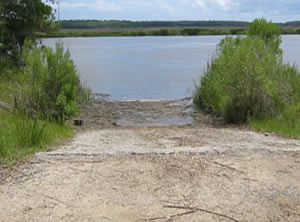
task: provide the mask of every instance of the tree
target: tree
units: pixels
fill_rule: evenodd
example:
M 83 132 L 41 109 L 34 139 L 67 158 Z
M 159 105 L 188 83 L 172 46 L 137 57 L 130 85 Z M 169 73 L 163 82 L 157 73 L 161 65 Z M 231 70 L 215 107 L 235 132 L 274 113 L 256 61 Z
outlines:
M 19 57 L 21 50 L 23 47 L 26 39 L 33 40 L 31 41 L 35 42 L 38 33 L 43 32 L 47 32 L 54 29 L 55 26 L 53 20 L 54 22 L 55 17 L 50 6 L 44 3 L 40 0 L 6 0 L 0 2 L 0 53 L 3 55 L 7 55 L 15 59 Z M 54 0 L 46 0 L 52 2 Z

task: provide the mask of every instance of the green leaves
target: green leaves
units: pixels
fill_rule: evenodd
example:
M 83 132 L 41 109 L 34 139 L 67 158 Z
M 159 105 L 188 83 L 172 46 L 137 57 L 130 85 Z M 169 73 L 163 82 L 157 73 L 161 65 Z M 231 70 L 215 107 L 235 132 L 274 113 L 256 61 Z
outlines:
M 280 27 L 277 25 L 272 23 L 271 20 L 269 23 L 266 19 L 262 18 L 260 19 L 256 19 L 249 25 L 248 36 L 251 37 L 258 37 L 262 38 L 269 47 L 273 48 L 275 54 L 282 54 L 282 50 L 280 49 L 280 45 L 282 41 L 281 39 L 280 32 Z
M 49 32 L 55 28 L 53 22 L 55 18 L 52 12 L 52 8 L 44 3 L 40 0 L 11 0 L 7 1 L 0 1 L 0 41 L 3 45 L 1 52 L 6 55 L 9 55 L 17 60 L 24 45 L 26 39 L 31 39 L 29 40 L 35 41 L 38 32 Z
M 281 39 L 278 33 L 279 28 L 263 19 L 259 19 L 251 23 L 248 36 L 244 37 L 227 37 L 220 42 L 218 46 L 217 55 L 210 64 L 197 89 L 194 98 L 195 104 L 201 109 L 212 112 L 222 117 L 229 122 L 244 122 L 250 118 L 262 118 L 279 114 L 286 106 L 300 102 L 299 95 L 300 85 L 299 87 L 300 76 L 295 66 L 283 65 L 281 49 L 279 48 Z
M 23 88 L 21 97 L 23 102 L 23 107 L 28 110 L 31 110 L 31 115 L 35 115 L 36 113 L 40 113 L 42 118 L 49 119 L 53 119 L 59 122 L 64 122 L 65 119 L 69 119 L 80 111 L 77 105 L 79 101 L 80 93 L 83 92 L 79 77 L 76 69 L 70 57 L 70 54 L 67 50 L 65 53 L 63 46 L 59 44 L 57 44 L 55 49 L 43 47 L 44 48 L 35 47 L 31 48 L 25 47 L 23 54 L 23 58 L 25 65 L 23 72 L 24 80 L 24 85 L 28 87 Z

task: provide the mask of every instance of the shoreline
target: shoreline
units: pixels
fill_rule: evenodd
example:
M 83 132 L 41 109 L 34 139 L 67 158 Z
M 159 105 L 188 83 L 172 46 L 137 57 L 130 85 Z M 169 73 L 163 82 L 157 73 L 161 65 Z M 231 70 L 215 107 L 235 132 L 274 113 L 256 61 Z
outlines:
M 149 28 L 149 29 L 145 28 L 137 29 L 116 29 L 108 30 L 102 29 L 104 30 L 98 29 L 62 29 L 57 32 L 52 33 L 48 33 L 40 35 L 39 37 L 44 38 L 57 38 L 80 37 L 135 37 L 158 36 L 162 37 L 175 36 L 181 36 L 185 37 L 190 36 L 205 36 L 236 35 L 244 35 L 248 32 L 246 28 L 215 28 L 217 29 L 209 28 L 174 28 L 167 27 L 165 28 L 153 29 Z M 294 28 L 281 28 L 281 35 L 300 35 L 300 30 L 299 26 Z

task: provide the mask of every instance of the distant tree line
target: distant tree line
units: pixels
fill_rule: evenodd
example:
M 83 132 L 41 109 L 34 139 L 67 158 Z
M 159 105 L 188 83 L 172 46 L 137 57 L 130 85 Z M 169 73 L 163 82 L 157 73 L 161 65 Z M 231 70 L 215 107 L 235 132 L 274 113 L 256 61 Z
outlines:
M 287 27 L 300 27 L 300 21 L 291 21 L 289 22 L 283 23 L 279 23 L 280 26 Z
M 116 20 L 61 20 L 61 28 L 66 29 L 84 29 L 107 28 L 148 28 L 169 27 L 247 27 L 249 23 L 248 22 L 232 21 L 138 21 Z
M 110 29 L 117 28 L 146 28 L 179 27 L 232 27 L 247 28 L 250 22 L 238 21 L 139 21 L 117 20 L 63 20 L 59 23 L 61 23 L 61 29 L 105 29 L 112 28 Z M 276 23 L 282 27 L 300 27 L 300 21 L 290 21 L 292 22 L 280 23 Z

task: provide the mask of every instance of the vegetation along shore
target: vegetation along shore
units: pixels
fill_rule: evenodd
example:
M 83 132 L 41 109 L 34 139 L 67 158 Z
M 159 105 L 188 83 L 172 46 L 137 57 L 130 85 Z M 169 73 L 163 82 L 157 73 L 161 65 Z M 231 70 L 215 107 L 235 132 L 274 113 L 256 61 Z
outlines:
M 219 22 L 215 21 L 201 22 L 138 22 L 116 21 L 64 21 L 60 24 L 62 28 L 80 29 L 88 30 L 96 28 L 140 29 L 149 28 L 146 35 L 173 35 L 222 34 L 244 34 L 235 38 L 227 37 L 218 44 L 217 55 L 210 63 L 196 90 L 194 97 L 194 102 L 198 109 L 217 117 L 222 117 L 227 123 L 247 123 L 256 130 L 274 131 L 283 135 L 300 138 L 300 131 L 299 116 L 300 111 L 299 92 L 300 87 L 299 72 L 295 66 L 283 64 L 280 46 L 282 28 L 293 29 L 296 33 L 300 22 L 293 22 L 277 25 L 260 18 L 251 23 L 239 22 Z M 55 21 L 52 9 L 38 0 L 30 6 L 23 6 L 16 2 L 1 2 L 0 83 L 0 114 L 1 118 L 0 127 L 0 160 L 2 164 L 14 163 L 32 153 L 46 148 L 60 139 L 73 135 L 70 125 L 71 120 L 80 113 L 80 104 L 91 102 L 90 90 L 82 86 L 75 66 L 70 57 L 70 53 L 58 44 L 55 49 L 37 45 L 37 41 L 40 36 L 69 36 L 70 32 L 58 31 L 59 27 Z M 11 10 L 23 17 L 21 20 L 11 17 Z M 143 35 L 143 30 L 118 33 L 122 35 L 134 32 L 138 35 Z M 25 11 L 35 11 L 38 13 L 21 13 Z M 102 32 L 108 36 L 115 32 Z
M 90 91 L 81 85 L 78 73 L 68 51 L 63 46 L 58 44 L 55 49 L 37 45 L 38 33 L 56 29 L 52 8 L 38 0 L 34 0 L 29 4 L 23 1 L 1 1 L 0 6 L 0 99 L 0 165 L 9 165 L 14 164 L 32 153 L 46 149 L 50 145 L 54 145 L 62 139 L 74 135 L 73 131 L 68 123 L 72 118 L 80 112 L 78 104 L 88 102 L 90 97 Z
M 209 62 L 202 78 L 197 84 L 193 98 L 156 101 L 108 101 L 104 95 L 98 94 L 98 100 L 92 98 L 90 90 L 82 85 L 75 65 L 68 50 L 59 44 L 52 48 L 39 45 L 39 37 L 59 33 L 52 9 L 40 0 L 0 0 L 0 221 L 18 222 L 23 221 L 104 221 L 108 222 L 185 221 L 226 221 L 230 222 L 253 221 L 300 222 L 300 74 L 297 67 L 283 62 L 281 43 L 282 27 L 264 19 L 256 19 L 248 24 L 238 24 L 242 35 L 227 36 L 217 45 L 216 54 Z M 159 35 L 175 33 L 199 34 L 199 30 L 184 22 L 181 29 L 160 29 L 165 23 L 150 28 Z M 240 34 L 229 31 L 225 34 Z M 80 126 L 74 126 L 75 119 Z M 233 24 L 227 25 L 230 31 Z
M 246 122 L 255 129 L 273 131 L 290 136 L 300 137 L 300 75 L 299 71 L 295 65 L 288 64 L 284 64 L 282 55 L 280 30 L 279 26 L 263 19 L 256 19 L 249 25 L 249 29 L 246 36 L 238 36 L 235 38 L 229 36 L 220 41 L 217 47 L 217 55 L 210 62 L 203 77 L 196 90 L 194 97 L 194 102 L 199 109 L 208 113 L 222 117 L 227 123 L 241 123 Z
M 128 36 L 185 36 L 208 35 L 227 35 L 246 34 L 250 23 L 241 21 L 131 21 L 109 20 L 61 20 L 59 24 L 60 29 L 53 32 L 49 32 L 40 36 L 45 37 L 83 37 Z M 300 21 L 290 21 L 292 22 L 280 23 L 276 24 L 280 27 L 281 34 L 300 34 Z

